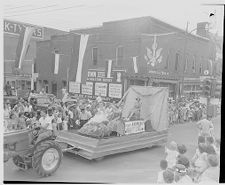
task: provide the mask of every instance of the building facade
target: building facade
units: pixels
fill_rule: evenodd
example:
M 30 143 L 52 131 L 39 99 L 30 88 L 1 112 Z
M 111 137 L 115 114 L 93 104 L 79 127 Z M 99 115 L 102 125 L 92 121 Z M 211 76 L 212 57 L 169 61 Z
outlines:
M 106 68 L 109 60 L 112 60 L 112 69 L 124 71 L 122 79 L 123 83 L 123 90 L 125 90 L 131 85 L 151 85 L 156 86 L 169 87 L 170 96 L 175 98 L 181 94 L 190 93 L 201 93 L 201 76 L 211 75 L 213 67 L 211 64 L 215 54 L 214 53 L 213 46 L 208 38 L 198 35 L 187 34 L 185 31 L 154 18 L 150 17 L 143 17 L 141 18 L 131 19 L 119 21 L 106 22 L 100 27 L 88 29 L 72 30 L 69 34 L 65 35 L 52 37 L 49 41 L 43 42 L 39 42 L 40 46 L 37 49 L 38 56 L 43 56 L 42 60 L 37 58 L 37 65 L 39 65 L 39 76 L 42 81 L 49 79 L 57 82 L 51 82 L 51 84 L 58 83 L 59 89 L 52 85 L 52 92 L 54 88 L 58 90 L 65 84 L 65 80 L 71 81 L 75 81 L 77 69 L 80 43 L 80 34 L 88 34 L 89 38 L 83 59 L 82 76 L 82 83 L 86 83 L 88 78 L 89 70 L 103 71 L 106 78 Z M 51 54 L 57 49 L 61 55 L 60 72 L 55 78 L 52 71 L 47 72 L 47 66 L 41 65 L 41 61 L 46 61 L 50 67 L 54 58 Z M 40 45 L 45 45 L 45 49 Z M 69 68 L 69 72 L 65 71 Z M 43 75 L 45 72 L 46 76 Z
M 23 93 L 23 91 L 29 90 L 31 88 L 32 68 L 34 61 L 36 57 L 36 42 L 39 41 L 43 40 L 50 39 L 51 35 L 56 35 L 65 33 L 66 32 L 50 28 L 34 25 L 29 24 L 21 22 L 10 20 L 6 20 L 5 18 L 3 27 L 4 29 L 4 83 L 9 83 L 12 87 L 14 90 L 16 89 Z M 15 69 L 15 65 L 16 51 L 19 39 L 19 37 L 22 31 L 22 27 L 23 28 L 29 26 L 34 26 L 35 30 L 33 34 L 31 39 L 29 48 L 22 66 L 20 71 L 19 71 Z M 15 91 L 13 92 L 15 95 Z

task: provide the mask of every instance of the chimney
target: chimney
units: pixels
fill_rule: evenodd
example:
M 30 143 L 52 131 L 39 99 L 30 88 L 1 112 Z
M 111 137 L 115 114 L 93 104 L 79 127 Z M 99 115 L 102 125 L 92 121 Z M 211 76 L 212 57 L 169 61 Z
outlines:
M 199 22 L 201 23 L 197 23 L 197 30 L 196 34 L 203 37 L 209 38 L 209 33 L 208 35 L 209 30 L 208 32 L 209 28 L 209 23 L 207 22 Z

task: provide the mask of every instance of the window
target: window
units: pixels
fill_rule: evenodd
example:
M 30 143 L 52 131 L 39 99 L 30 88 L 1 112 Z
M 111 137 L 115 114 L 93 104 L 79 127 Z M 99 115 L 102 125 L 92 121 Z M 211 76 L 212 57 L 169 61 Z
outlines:
M 196 56 L 193 56 L 192 68 L 192 72 L 195 73 L 196 71 Z
M 176 56 L 175 61 L 175 69 L 177 72 L 179 65 L 178 67 L 179 63 L 180 55 L 179 53 L 176 53 L 176 54 L 175 58 Z
M 202 64 L 201 62 L 199 69 L 199 74 L 202 74 Z
M 66 87 L 67 83 L 66 81 L 62 81 L 63 87 L 64 89 Z
M 92 57 L 93 65 L 97 65 L 98 57 L 98 48 L 92 48 Z
M 170 60 L 169 62 L 170 58 L 170 53 L 169 51 L 167 56 L 165 68 L 166 69 L 170 68 L 169 67 Z
M 121 65 L 123 60 L 123 46 L 119 46 L 118 48 L 117 46 L 116 53 L 116 65 Z
M 34 70 L 33 68 L 35 74 L 36 72 L 37 74 L 37 65 L 35 61 L 34 66 Z
M 190 57 L 186 56 L 185 59 L 184 72 L 186 73 L 188 68 L 189 58 Z

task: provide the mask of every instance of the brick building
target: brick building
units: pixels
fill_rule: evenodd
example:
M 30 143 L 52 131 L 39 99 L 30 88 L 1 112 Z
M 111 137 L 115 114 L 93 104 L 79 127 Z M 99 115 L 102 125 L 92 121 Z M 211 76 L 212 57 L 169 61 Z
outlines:
M 31 85 L 32 65 L 33 64 L 36 57 L 36 42 L 39 41 L 49 39 L 53 35 L 57 35 L 65 33 L 66 32 L 55 29 L 44 27 L 29 24 L 21 22 L 10 20 L 6 20 L 5 18 L 4 23 L 4 81 L 5 83 L 9 82 L 14 89 L 21 90 L 21 91 L 25 90 L 30 89 Z M 15 71 L 15 66 L 16 50 L 18 43 L 20 32 L 21 34 L 22 27 L 26 27 L 28 26 L 35 26 L 35 30 L 32 37 L 29 48 L 24 61 L 22 67 L 20 71 Z
M 198 31 L 199 35 L 188 34 L 183 30 L 161 21 L 152 17 L 138 18 L 118 21 L 106 22 L 100 27 L 76 30 L 72 30 L 69 34 L 53 37 L 48 41 L 39 41 L 37 49 L 37 68 L 39 71 L 39 79 L 46 84 L 50 84 L 52 91 L 56 91 L 57 95 L 65 84 L 67 79 L 70 81 L 75 81 L 79 51 L 79 44 L 80 34 L 89 34 L 89 38 L 83 60 L 82 79 L 82 83 L 85 83 L 88 78 L 88 69 L 104 71 L 108 60 L 112 60 L 113 70 L 124 70 L 123 81 L 124 91 L 131 85 L 144 85 L 165 86 L 170 88 L 170 96 L 175 97 L 181 93 L 201 93 L 200 85 L 201 83 L 200 76 L 209 75 L 213 68 L 209 60 L 214 60 L 214 47 L 203 30 L 201 32 L 202 27 L 198 26 Z M 52 71 L 53 59 L 52 52 L 57 49 L 61 55 L 60 70 L 59 74 L 54 76 Z M 134 64 L 133 57 L 136 57 L 137 71 L 134 70 Z M 44 66 L 43 61 L 47 61 Z M 69 67 L 69 73 L 66 72 Z

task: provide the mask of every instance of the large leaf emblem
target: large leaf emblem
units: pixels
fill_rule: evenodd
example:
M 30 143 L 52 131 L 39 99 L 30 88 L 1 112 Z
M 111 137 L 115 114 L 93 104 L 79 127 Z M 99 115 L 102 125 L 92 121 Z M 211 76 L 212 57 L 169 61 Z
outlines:
M 147 53 L 146 54 L 144 57 L 147 62 L 147 64 L 149 64 L 154 67 L 157 64 L 155 63 L 160 63 L 162 62 L 162 58 L 161 51 L 162 53 L 162 48 L 158 48 L 157 49 L 158 45 L 156 41 L 156 36 L 154 36 L 154 41 L 152 45 L 152 49 L 149 49 L 147 46 L 146 49 Z

